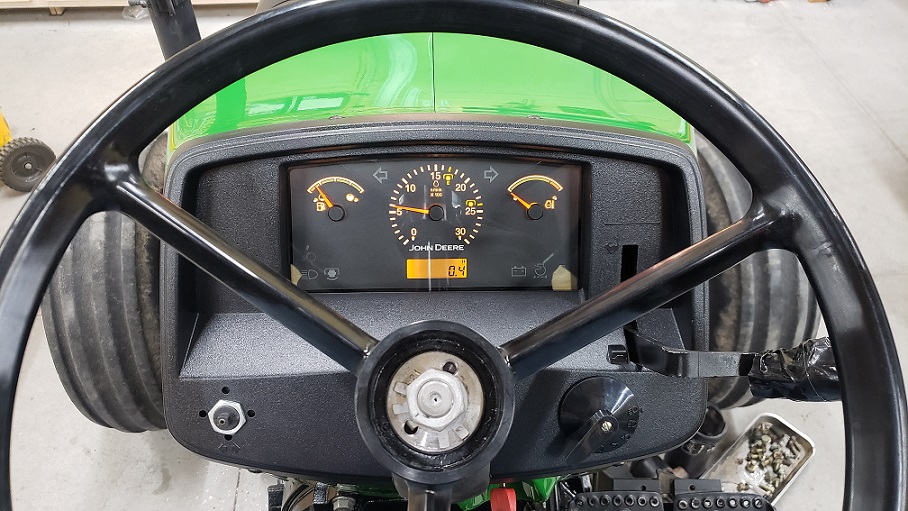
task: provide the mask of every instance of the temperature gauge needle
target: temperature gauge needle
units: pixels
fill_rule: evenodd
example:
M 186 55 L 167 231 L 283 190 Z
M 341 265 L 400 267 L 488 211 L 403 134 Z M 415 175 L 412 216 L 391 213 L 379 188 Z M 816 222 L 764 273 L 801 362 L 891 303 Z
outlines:
M 328 208 L 330 208 L 334 206 L 333 204 L 323 191 L 321 189 L 319 186 L 315 186 L 316 189 Z
M 531 208 L 532 204 L 529 203 L 525 201 L 521 198 L 512 192 L 510 192 L 510 193 L 516 201 L 517 201 L 524 207 L 528 210 Z
M 397 209 L 402 210 L 409 211 L 426 215 L 430 213 L 430 209 L 423 209 L 391 204 L 390 206 Z
M 539 220 L 543 215 L 543 209 L 537 202 L 529 203 L 521 198 L 517 195 L 512 192 L 508 192 L 513 196 L 514 200 L 518 201 L 526 210 L 526 214 L 530 220 Z

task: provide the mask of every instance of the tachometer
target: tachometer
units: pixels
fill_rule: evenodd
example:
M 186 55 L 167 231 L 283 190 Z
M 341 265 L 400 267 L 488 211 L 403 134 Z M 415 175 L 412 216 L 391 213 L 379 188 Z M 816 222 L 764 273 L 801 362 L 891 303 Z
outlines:
M 395 185 L 389 201 L 389 218 L 394 234 L 402 244 L 415 247 L 431 245 L 469 244 L 476 239 L 482 224 L 484 210 L 480 190 L 473 180 L 462 171 L 442 163 L 433 163 L 412 169 Z

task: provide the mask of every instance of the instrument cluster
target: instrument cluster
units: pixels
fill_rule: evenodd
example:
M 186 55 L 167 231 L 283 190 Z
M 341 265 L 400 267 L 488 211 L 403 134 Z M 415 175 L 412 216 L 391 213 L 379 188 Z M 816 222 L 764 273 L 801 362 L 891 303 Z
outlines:
M 319 162 L 288 169 L 291 210 L 291 280 L 306 291 L 429 290 L 468 289 L 548 289 L 568 292 L 579 288 L 581 166 L 574 164 L 554 161 L 434 155 L 419 155 L 411 157 Z

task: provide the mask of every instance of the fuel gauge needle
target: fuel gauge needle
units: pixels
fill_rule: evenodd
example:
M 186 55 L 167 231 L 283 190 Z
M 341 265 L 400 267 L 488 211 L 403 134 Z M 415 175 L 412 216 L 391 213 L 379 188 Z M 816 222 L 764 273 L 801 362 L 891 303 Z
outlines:
M 319 186 L 316 186 L 316 189 L 328 208 L 332 208 L 334 205 L 326 195 L 321 189 Z
M 430 211 L 427 209 L 416 208 L 399 205 L 390 204 L 390 206 L 397 209 L 402 210 L 409 211 L 422 214 L 424 215 L 428 215 Z
M 517 201 L 524 207 L 528 210 L 529 210 L 532 205 L 521 198 L 512 192 L 508 192 L 513 196 L 513 198 Z

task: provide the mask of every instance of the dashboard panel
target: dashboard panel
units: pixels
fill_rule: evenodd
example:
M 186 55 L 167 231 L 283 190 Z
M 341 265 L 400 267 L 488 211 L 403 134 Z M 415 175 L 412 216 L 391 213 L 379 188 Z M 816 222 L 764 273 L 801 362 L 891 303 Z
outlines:
M 306 291 L 342 291 L 546 289 L 556 291 L 576 291 L 578 286 L 580 243 L 580 210 L 581 166 L 564 162 L 430 154 L 395 158 L 369 158 L 317 163 L 289 168 L 291 243 L 291 280 Z
M 704 236 L 702 195 L 695 157 L 683 143 L 636 133 L 536 120 L 530 125 L 508 119 L 397 118 L 359 123 L 344 118 L 332 125 L 297 125 L 186 144 L 172 157 L 165 194 L 234 244 L 285 278 L 292 279 L 295 264 L 321 272 L 302 284 L 313 296 L 379 339 L 412 322 L 441 318 L 468 326 L 496 346 L 572 308 Z M 161 265 L 163 385 L 170 433 L 186 447 L 205 457 L 259 470 L 326 481 L 388 481 L 389 473 L 368 454 L 354 421 L 353 399 L 356 377 L 164 246 Z M 668 450 L 688 439 L 696 430 L 706 409 L 706 387 L 703 381 L 671 378 L 641 369 L 621 355 L 628 349 L 623 330 L 602 333 L 602 338 L 516 385 L 516 411 L 509 439 L 491 465 L 493 478 L 519 479 L 599 467 Z M 634 435 L 618 449 L 592 455 L 577 467 L 565 463 L 565 437 L 558 423 L 557 405 L 570 388 L 584 379 L 604 375 L 620 380 L 637 397 L 641 419 Z M 434 253 L 434 244 L 458 244 L 454 230 L 470 215 L 432 221 L 431 213 L 410 212 L 420 245 L 433 243 L 433 252 L 413 252 L 394 233 L 394 204 L 429 211 L 432 200 L 410 200 L 420 195 L 394 195 L 397 183 L 431 161 L 459 170 L 464 181 L 452 177 L 448 196 L 430 197 L 453 209 L 457 182 L 476 181 L 479 192 L 459 200 L 483 200 L 483 223 L 469 245 L 430 259 L 467 259 L 466 278 L 407 278 L 407 259 L 426 266 L 410 268 L 411 275 L 436 276 L 428 255 Z M 666 345 L 704 350 L 708 341 L 705 288 L 701 287 L 635 320 L 638 331 L 663 341 Z M 576 289 L 555 291 L 551 281 L 510 278 L 508 271 L 484 277 L 479 268 L 535 267 L 535 258 L 553 253 L 556 245 L 571 254 L 558 262 L 576 276 Z M 548 175 L 563 189 L 535 179 L 515 186 L 516 196 L 546 206 L 540 189 L 558 191 L 555 211 L 542 211 L 544 220 L 557 218 L 564 225 L 535 236 L 528 230 L 536 223 L 505 190 L 525 176 Z M 231 439 L 214 433 L 202 413 L 229 393 L 229 399 L 256 413 Z M 362 273 L 325 262 L 317 251 L 316 266 L 308 267 L 300 248 L 358 242 L 352 236 L 365 236 L 344 264 L 382 270 Z M 354 181 L 363 191 L 329 180 L 318 185 L 333 205 L 353 197 L 339 222 L 328 216 L 330 207 L 315 187 L 321 178 L 342 177 Z M 354 218 L 354 208 L 374 199 L 375 210 L 341 234 L 334 227 Z M 526 262 L 505 259 L 496 254 L 513 250 L 527 254 Z M 328 285 L 326 268 L 339 268 L 336 282 Z M 493 236 L 493 221 L 510 226 Z M 484 175 L 491 168 L 500 174 L 490 183 Z M 419 234 L 434 234 L 448 238 L 419 240 Z M 430 193 L 435 179 L 419 181 Z M 336 453 L 361 453 L 354 459 Z

